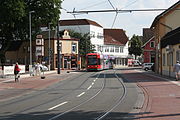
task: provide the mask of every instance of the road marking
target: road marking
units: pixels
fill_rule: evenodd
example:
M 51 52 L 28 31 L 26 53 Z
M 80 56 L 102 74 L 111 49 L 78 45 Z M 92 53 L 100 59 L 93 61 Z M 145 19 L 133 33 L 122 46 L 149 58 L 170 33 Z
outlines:
M 64 102 L 59 104 L 55 106 L 48 109 L 48 110 L 52 110 L 58 107 L 68 103 L 68 101 L 66 101 Z
M 82 94 L 77 95 L 77 97 L 80 97 L 86 93 L 84 92 L 80 93 Z
M 86 89 L 88 90 L 93 86 L 91 85 Z
M 94 82 L 91 84 L 94 85 Z
M 94 83 L 96 80 L 97 79 L 94 79 Z

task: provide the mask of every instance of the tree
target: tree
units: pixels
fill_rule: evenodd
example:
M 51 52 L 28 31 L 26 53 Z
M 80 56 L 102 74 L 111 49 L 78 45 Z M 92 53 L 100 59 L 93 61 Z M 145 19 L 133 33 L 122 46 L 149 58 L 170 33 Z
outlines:
M 79 53 L 82 58 L 82 67 L 85 67 L 86 54 L 89 53 L 96 51 L 94 50 L 94 46 L 91 44 L 90 37 L 89 33 L 84 34 L 72 31 L 70 31 L 70 36 L 76 38 L 80 39 L 79 44 Z
M 136 58 L 136 57 L 141 55 L 142 53 L 142 46 L 141 48 L 142 44 L 142 41 L 141 41 L 139 36 L 137 35 L 133 35 L 133 36 L 130 41 L 129 44 L 129 49 L 128 47 L 129 53 L 131 56 L 132 54 L 135 55 L 135 60 Z
M 8 48 L 11 42 L 15 40 L 28 40 L 29 38 L 29 13 L 30 11 L 34 11 L 34 13 L 32 13 L 32 33 L 33 39 L 40 31 L 40 26 L 44 25 L 48 25 L 48 23 L 52 23 L 51 27 L 56 26 L 57 22 L 59 19 L 61 4 L 62 0 L 1 0 L 0 3 L 0 37 L 2 38 L 0 44 L 3 46 L 0 50 L 0 60 L 3 57 L 5 52 Z

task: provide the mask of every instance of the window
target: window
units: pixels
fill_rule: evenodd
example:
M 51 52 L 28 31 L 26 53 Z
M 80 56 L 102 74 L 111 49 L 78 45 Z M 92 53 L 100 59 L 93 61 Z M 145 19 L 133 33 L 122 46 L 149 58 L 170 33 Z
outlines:
M 155 45 L 154 41 L 152 42 L 150 42 L 150 47 L 153 48 L 155 47 Z
M 103 39 L 103 34 L 102 33 L 98 33 L 97 38 L 101 39 L 102 37 Z
M 109 52 L 109 47 L 106 46 L 105 48 L 105 52 Z
M 115 48 L 115 52 L 118 53 L 119 53 L 119 47 L 116 46 Z
M 110 52 L 114 52 L 114 47 L 111 47 Z
M 72 52 L 76 53 L 77 51 L 77 44 L 76 43 L 72 43 Z
M 99 44 L 97 47 L 97 51 L 101 52 L 101 46 Z
M 176 51 L 176 61 L 180 61 L 180 51 Z
M 95 36 L 95 32 L 93 31 L 90 32 L 90 37 L 94 38 Z
M 168 65 L 170 66 L 171 65 L 172 67 L 173 63 L 173 53 L 171 51 L 168 55 Z
M 166 57 L 164 52 L 163 54 L 163 66 L 167 65 L 166 64 Z
M 123 53 L 123 47 L 120 47 L 120 53 Z

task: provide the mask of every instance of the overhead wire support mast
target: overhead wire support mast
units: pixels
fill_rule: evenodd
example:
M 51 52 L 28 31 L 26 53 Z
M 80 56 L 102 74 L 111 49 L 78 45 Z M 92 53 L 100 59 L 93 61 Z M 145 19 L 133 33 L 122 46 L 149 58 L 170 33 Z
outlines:
M 79 13 L 80 14 L 87 13 L 85 14 L 92 13 L 96 13 L 109 12 L 116 12 L 120 13 L 123 12 L 121 13 L 127 12 L 131 12 L 129 13 L 134 12 L 148 12 L 159 11 L 163 11 L 168 9 L 136 9 L 132 10 L 134 9 L 130 10 L 120 10 L 114 9 L 116 10 L 94 10 L 80 11 L 75 11 L 75 10 L 71 12 L 66 12 L 68 13 L 75 14 Z M 176 10 L 180 10 L 180 9 L 176 9 Z

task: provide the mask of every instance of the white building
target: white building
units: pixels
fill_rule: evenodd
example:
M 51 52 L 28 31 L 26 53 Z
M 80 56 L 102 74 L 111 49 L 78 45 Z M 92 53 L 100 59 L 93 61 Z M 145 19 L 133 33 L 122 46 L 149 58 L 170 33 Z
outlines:
M 95 44 L 95 49 L 97 53 L 98 51 L 97 52 L 97 47 L 98 45 L 102 45 L 104 44 L 103 31 L 103 27 L 97 23 L 93 21 L 85 19 L 73 19 L 71 20 L 60 20 L 60 28 L 59 26 L 60 31 L 65 29 L 70 30 L 72 30 L 76 32 L 83 33 L 83 34 L 90 33 L 91 37 L 91 42 L 94 46 Z
M 116 66 L 122 66 L 127 65 L 129 55 L 128 48 L 128 42 L 129 42 L 128 38 L 125 33 L 122 29 L 104 29 L 104 44 L 102 48 L 103 48 L 102 54 L 111 56 L 112 57 L 116 60 L 114 61 Z M 99 48 L 98 50 L 100 50 Z

